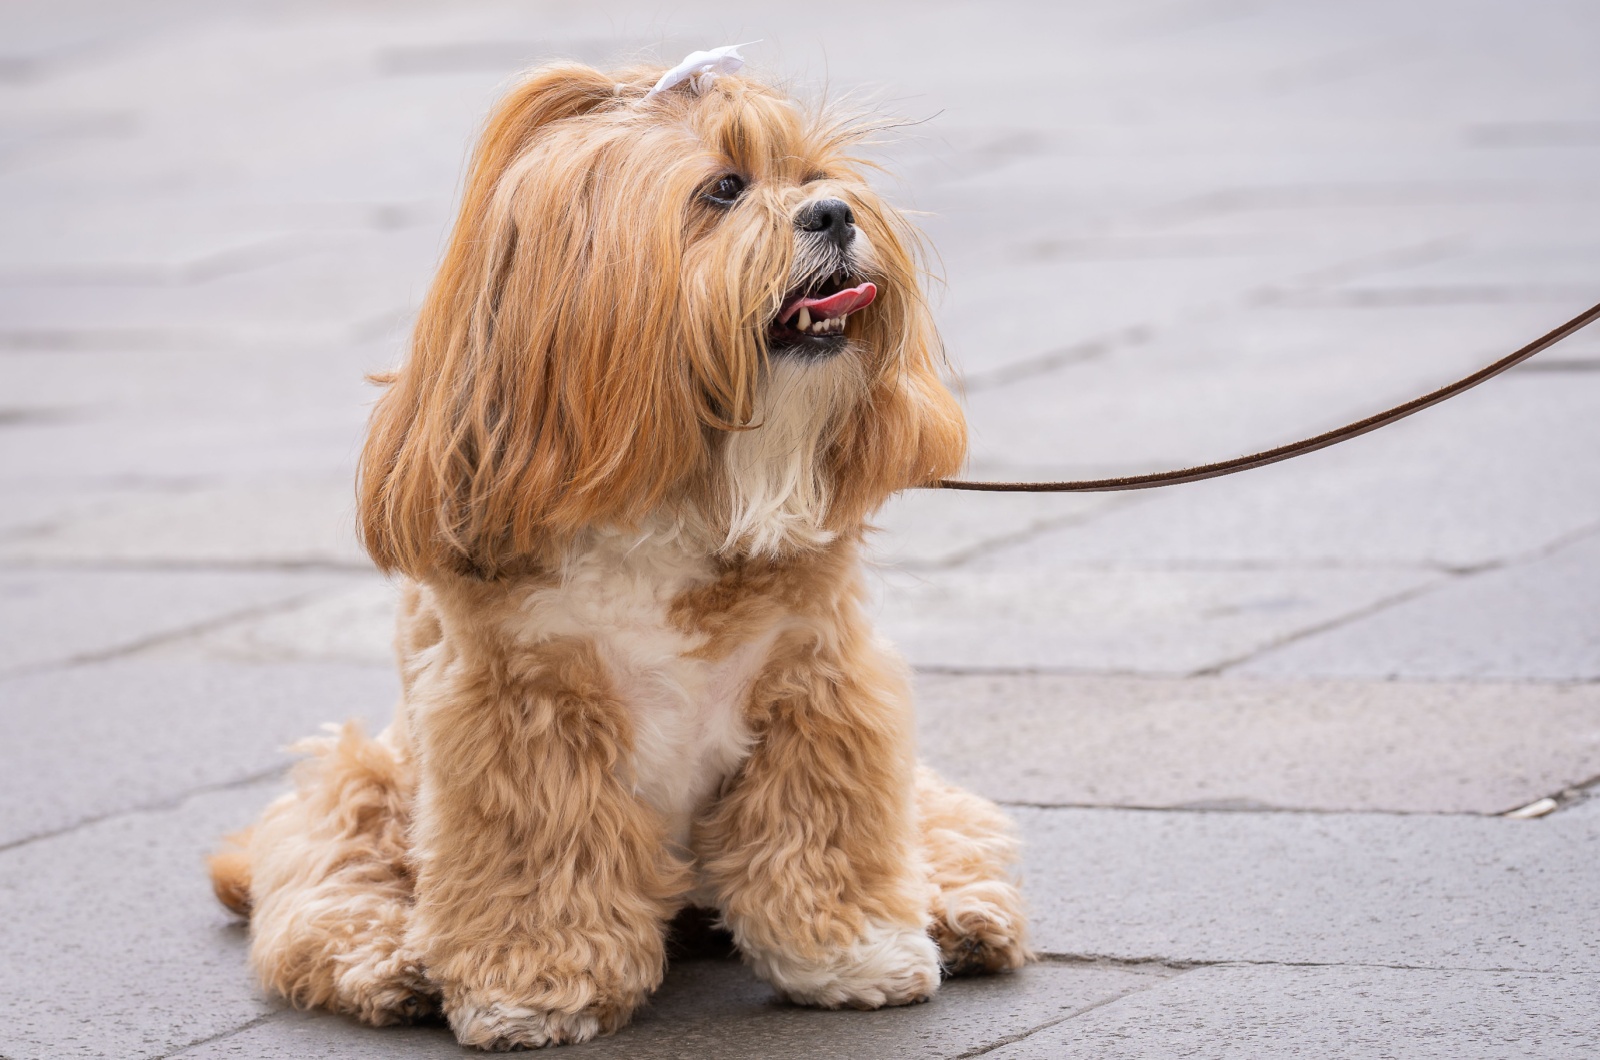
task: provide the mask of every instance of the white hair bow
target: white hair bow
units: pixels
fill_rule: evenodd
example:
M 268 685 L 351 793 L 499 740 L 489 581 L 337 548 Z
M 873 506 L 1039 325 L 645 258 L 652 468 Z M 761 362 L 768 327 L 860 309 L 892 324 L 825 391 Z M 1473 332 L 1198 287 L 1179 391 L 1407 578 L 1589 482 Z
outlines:
M 742 44 L 725 46 L 705 51 L 694 51 L 663 75 L 644 98 L 648 99 L 668 90 L 693 77 L 700 76 L 705 79 L 695 86 L 703 90 L 707 81 L 722 73 L 735 73 L 745 65 L 745 59 L 737 53 L 739 48 L 761 42 L 755 41 Z

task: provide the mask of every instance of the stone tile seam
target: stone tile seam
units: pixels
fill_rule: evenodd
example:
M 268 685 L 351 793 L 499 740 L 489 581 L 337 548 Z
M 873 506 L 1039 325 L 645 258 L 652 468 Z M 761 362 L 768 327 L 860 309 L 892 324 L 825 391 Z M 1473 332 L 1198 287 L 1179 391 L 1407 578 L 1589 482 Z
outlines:
M 1285 293 L 1271 303 L 1280 308 L 1396 308 L 1471 305 L 1495 305 L 1579 301 L 1593 294 L 1593 287 L 1550 283 L 1519 286 L 1505 283 L 1477 285 L 1459 283 L 1425 286 L 1342 289 L 1311 289 Z
M 1584 687 L 1600 684 L 1600 677 L 1452 676 L 1434 676 L 1422 675 L 1397 678 L 1366 676 L 1343 676 L 1327 677 L 1310 675 L 1271 677 L 1244 674 L 1236 675 L 1198 674 L 1167 670 L 1057 666 L 977 666 L 918 664 L 911 667 L 913 674 L 936 676 L 1006 678 L 1041 677 L 1130 679 L 1179 683 L 1187 681 L 1220 679 L 1229 681 L 1338 682 L 1381 684 L 1403 683 L 1408 685 L 1459 684 L 1494 686 Z
M 1454 965 L 1417 965 L 1394 962 L 1347 961 L 1293 961 L 1233 958 L 1225 959 L 1191 959 L 1155 957 L 1120 957 L 1112 955 L 1056 953 L 1046 951 L 1035 954 L 1040 963 L 1110 969 L 1166 968 L 1178 973 L 1204 968 L 1255 967 L 1308 968 L 1346 968 L 1425 972 L 1583 976 L 1600 978 L 1600 970 L 1575 970 L 1568 968 Z
M 1348 258 L 1293 274 L 1285 282 L 1243 287 L 1236 293 L 1183 309 L 1163 322 L 1132 325 L 961 379 L 960 391 L 964 395 L 1000 388 L 1080 364 L 1097 361 L 1118 351 L 1145 345 L 1221 313 L 1254 307 L 1276 305 L 1330 283 L 1337 283 L 1398 268 L 1434 262 L 1462 252 L 1468 243 L 1461 235 L 1453 234 Z
M 1373 182 L 1333 181 L 1329 182 L 1301 181 L 1284 184 L 1245 184 L 1208 191 L 1172 202 L 1146 208 L 1143 212 L 1160 228 L 1188 224 L 1198 220 L 1271 210 L 1395 208 L 1438 205 L 1476 207 L 1557 202 L 1587 204 L 1595 199 L 1592 181 L 1538 182 L 1521 179 L 1437 179 L 1407 180 L 1386 179 Z M 1450 238 L 1466 241 L 1469 235 L 1459 232 Z
M 1502 816 L 1505 811 L 1488 812 L 1372 809 L 1328 809 L 1312 807 L 1286 807 L 1267 804 L 1243 806 L 1172 805 L 995 800 L 998 805 L 1011 808 L 1049 811 L 1054 810 L 1106 811 L 1143 813 L 1210 814 L 1243 815 L 1252 814 L 1275 815 L 1386 817 L 1429 817 L 1492 820 Z
M 359 559 L 208 560 L 190 561 L 171 559 L 132 559 L 126 560 L 95 558 L 75 559 L 0 559 L 0 572 L 42 573 L 62 572 L 69 573 L 95 572 L 118 573 L 301 573 L 379 573 L 370 561 L 363 557 Z M 41 533 L 14 532 L 0 536 L 0 550 L 40 542 L 60 529 L 59 524 Z
M 1441 565 L 1440 569 L 1452 574 L 1470 576 L 1486 573 L 1547 558 L 1575 545 L 1581 544 L 1588 538 L 1600 535 L 1600 520 L 1579 526 L 1531 548 L 1476 564 L 1451 565 Z
M 1148 973 L 1150 981 L 1114 995 L 1075 1009 L 1065 1014 L 1016 1033 L 956 1055 L 950 1060 L 968 1060 L 988 1054 L 1101 1008 L 1156 988 L 1181 976 L 1193 969 L 1162 966 L 1169 974 Z
M 0 669 L 0 681 L 10 678 L 67 669 L 74 666 L 104 662 L 127 657 L 150 648 L 178 642 L 211 630 L 240 622 L 293 611 L 328 593 L 326 588 L 301 592 L 278 601 L 225 613 L 177 628 L 139 638 L 116 646 L 54 660 L 29 664 L 9 669 Z
M 173 795 L 83 818 L 70 824 L 0 844 L 0 856 L 22 847 L 67 835 L 95 825 L 125 817 L 166 812 L 178 809 L 192 799 L 206 795 L 247 788 L 266 781 L 285 777 L 294 764 L 286 763 L 228 780 L 186 789 Z
M 412 313 L 413 307 L 403 306 L 376 314 L 271 330 L 274 322 L 253 319 L 241 327 L 214 328 L 182 326 L 168 327 L 139 326 L 0 328 L 0 354 L 143 352 L 191 353 L 212 352 L 247 354 L 270 351 L 303 353 L 322 351 L 332 345 L 345 344 L 365 345 L 374 341 L 380 317 Z
M 186 287 L 200 286 L 212 280 L 267 268 L 310 253 L 329 242 L 319 234 L 291 230 L 257 238 L 234 246 L 203 252 L 186 259 L 170 263 L 133 261 L 122 265 L 69 267 L 53 271 L 0 270 L 0 286 L 45 286 L 60 287 L 103 286 L 117 288 Z
M 1541 819 L 1553 816 L 1569 808 L 1586 802 L 1600 795 L 1600 773 L 1588 779 L 1575 783 L 1543 797 L 1533 800 L 1521 807 L 1516 807 L 1502 812 L 1499 816 L 1507 817 L 1519 810 L 1546 800 L 1551 802 L 1555 805 L 1547 811 L 1539 814 L 1531 819 Z
M 1010 800 L 993 800 L 1000 806 L 1019 809 L 1052 810 L 1123 811 L 1141 813 L 1229 814 L 1300 815 L 1321 816 L 1461 818 L 1487 820 L 1510 818 L 1515 811 L 1548 800 L 1554 804 L 1553 808 L 1528 819 L 1533 820 L 1548 818 L 1561 811 L 1588 801 L 1600 794 L 1600 773 L 1512 807 L 1491 812 L 1434 810 L 1322 808 L 1267 805 L 1225 805 L 1183 804 L 1171 805 Z
M 1162 573 L 1270 573 L 1288 570 L 1303 571 L 1411 571 L 1443 574 L 1476 573 L 1483 564 L 1461 565 L 1432 560 L 1390 559 L 1346 559 L 1335 556 L 1314 559 L 1162 560 L 1103 560 L 1084 562 L 1067 561 L 1052 565 L 1050 569 L 1072 574 Z M 939 573 L 976 558 L 1035 536 L 1035 530 L 1031 528 L 1012 536 L 992 539 L 971 547 L 972 555 L 957 553 L 962 557 L 954 561 L 910 561 L 884 566 L 888 569 L 910 573 Z M 1128 505 L 1152 500 L 1147 494 L 1137 501 L 1131 500 L 1108 506 L 1092 513 L 1073 513 L 1078 523 L 1086 523 L 1121 510 Z M 1061 522 L 1038 528 L 1040 533 L 1075 525 L 1063 516 Z
M 1135 347 L 1149 343 L 1167 330 L 1174 330 L 1189 320 L 1186 313 L 1183 318 L 1168 325 L 1166 329 L 1149 325 L 1136 325 L 1115 330 L 1105 334 L 1048 350 L 996 368 L 960 376 L 956 389 L 963 396 L 1009 385 L 1053 372 L 1059 369 L 1099 360 L 1119 350 Z M 1207 303 L 1207 307 L 1231 305 L 1231 300 L 1221 300 L 1217 303 Z
M 202 1046 L 223 1041 L 260 1026 L 280 1016 L 281 1012 L 276 1010 L 264 1013 L 230 1029 L 186 1043 L 175 1050 L 149 1055 L 143 1060 L 168 1060 L 182 1055 Z
M 1600 533 L 1600 524 L 1592 523 L 1561 535 L 1537 547 L 1458 571 L 1445 570 L 1442 576 L 1372 603 L 1349 613 L 1286 635 L 1238 656 L 1191 672 L 1189 677 L 1210 677 L 1223 675 L 1230 670 L 1305 639 L 1372 617 L 1394 607 L 1445 588 L 1483 575 L 1545 559 Z
M 1307 269 L 1291 276 L 1288 283 L 1263 285 L 1255 289 L 1259 298 L 1272 299 L 1280 293 L 1346 282 L 1369 275 L 1434 263 L 1465 252 L 1471 247 L 1471 236 L 1460 232 L 1452 232 L 1397 246 L 1345 258 L 1326 265 Z
M 874 564 L 880 571 L 913 574 L 939 573 L 955 569 L 976 559 L 980 559 L 1009 547 L 1025 543 L 1050 532 L 1086 524 L 1109 514 L 1140 503 L 1147 503 L 1151 498 L 1130 496 L 1115 499 L 1092 512 L 1074 512 L 1040 520 L 1019 530 L 983 539 L 965 548 L 956 550 L 936 560 L 926 561 L 914 560 Z

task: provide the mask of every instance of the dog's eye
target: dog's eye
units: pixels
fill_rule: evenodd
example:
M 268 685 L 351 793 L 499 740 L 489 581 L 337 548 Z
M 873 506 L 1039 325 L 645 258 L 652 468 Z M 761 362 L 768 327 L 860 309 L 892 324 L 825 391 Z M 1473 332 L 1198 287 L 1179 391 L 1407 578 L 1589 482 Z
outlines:
M 726 207 L 734 205 L 746 187 L 745 181 L 740 177 L 734 174 L 729 174 L 721 177 L 712 184 L 705 193 L 705 197 L 712 203 L 716 205 Z

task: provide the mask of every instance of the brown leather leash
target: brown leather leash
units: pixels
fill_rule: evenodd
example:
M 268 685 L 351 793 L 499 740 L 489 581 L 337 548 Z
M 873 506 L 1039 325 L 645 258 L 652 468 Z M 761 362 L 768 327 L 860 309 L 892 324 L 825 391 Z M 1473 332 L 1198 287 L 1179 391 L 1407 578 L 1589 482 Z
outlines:
M 1457 381 L 1382 412 L 1309 438 L 1229 460 L 1148 474 L 1099 479 L 1040 482 L 941 480 L 932 488 L 1000 492 L 1108 492 L 1143 489 L 1206 480 L 1276 463 L 1319 450 L 1371 432 L 1457 395 L 1513 367 L 1600 319 L 1600 303 L 1505 357 Z

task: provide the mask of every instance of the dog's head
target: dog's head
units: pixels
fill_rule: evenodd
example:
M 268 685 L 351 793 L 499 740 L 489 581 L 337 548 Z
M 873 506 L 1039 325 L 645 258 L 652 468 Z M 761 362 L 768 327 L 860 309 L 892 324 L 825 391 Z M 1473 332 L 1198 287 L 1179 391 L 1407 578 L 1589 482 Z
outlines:
M 452 239 L 419 319 L 410 353 L 374 413 L 362 461 L 361 524 L 366 545 L 380 566 L 421 576 L 441 570 L 492 576 L 519 567 L 588 528 L 670 522 L 729 555 L 783 554 L 855 531 L 892 492 L 952 474 L 964 457 L 966 428 L 938 374 L 941 350 L 923 299 L 913 230 L 868 186 L 850 153 L 862 127 L 831 120 L 746 77 L 722 76 L 648 96 L 659 69 L 605 74 L 581 65 L 537 69 L 499 103 L 476 151 Z

